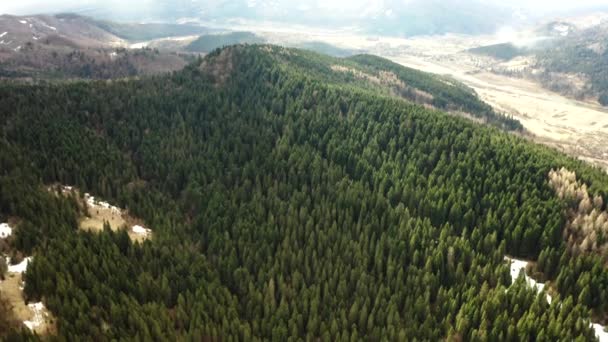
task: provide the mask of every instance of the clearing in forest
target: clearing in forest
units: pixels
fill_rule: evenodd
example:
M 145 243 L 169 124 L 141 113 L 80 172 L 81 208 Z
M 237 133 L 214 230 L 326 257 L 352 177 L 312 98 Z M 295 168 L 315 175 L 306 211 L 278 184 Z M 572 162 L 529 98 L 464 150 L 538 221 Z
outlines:
M 72 194 L 78 199 L 83 214 L 79 220 L 79 226 L 82 230 L 94 232 L 101 232 L 106 221 L 114 232 L 120 229 L 126 229 L 132 241 L 142 242 L 151 238 L 153 232 L 149 229 L 144 227 L 141 220 L 130 215 L 127 210 L 120 208 L 87 193 L 81 196 L 79 190 L 70 186 L 61 186 L 61 194 L 66 195 Z M 48 189 L 55 189 L 53 187 Z
M 24 283 L 22 274 L 26 269 L 30 259 L 28 258 L 16 265 L 10 266 L 8 271 L 5 275 L 5 279 L 0 282 L 0 291 L 2 295 L 9 303 L 13 310 L 14 317 L 30 329 L 40 335 L 51 333 L 55 329 L 54 320 L 51 314 L 41 302 L 37 303 L 26 303 L 23 294 Z

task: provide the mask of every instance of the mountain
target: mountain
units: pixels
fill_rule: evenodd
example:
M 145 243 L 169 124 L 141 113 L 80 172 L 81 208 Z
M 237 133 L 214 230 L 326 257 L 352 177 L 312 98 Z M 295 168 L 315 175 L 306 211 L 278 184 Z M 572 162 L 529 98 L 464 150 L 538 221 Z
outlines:
M 608 22 L 593 27 L 578 31 L 564 31 L 567 35 L 563 37 L 554 45 L 537 53 L 537 67 L 543 70 L 542 81 L 550 87 L 553 79 L 560 75 L 578 75 L 582 77 L 585 84 L 578 92 L 581 96 L 598 98 L 601 105 L 608 106 L 608 54 L 606 50 L 608 39 Z M 555 90 L 568 92 L 573 88 L 577 89 L 577 85 L 566 84 L 563 89 L 558 85 L 552 86 Z
M 347 340 L 594 340 L 590 322 L 604 322 L 608 310 L 608 274 L 604 263 L 608 174 L 548 148 L 532 143 L 516 135 L 404 100 L 394 93 L 404 85 L 432 104 L 465 107 L 473 95 L 443 79 L 413 73 L 370 55 L 341 60 L 304 51 L 266 45 L 238 46 L 216 50 L 177 73 L 112 82 L 60 82 L 31 85 L 10 83 L 0 84 L 0 221 L 14 224 L 14 235 L 0 245 L 7 256 L 31 256 L 25 275 L 24 300 L 48 308 L 55 324 L 51 332 L 59 340 L 281 340 L 298 339 Z M 150 227 L 151 238 L 133 242 L 125 229 L 107 224 L 97 232 L 79 229 L 80 223 L 97 214 L 82 206 L 86 193 L 125 209 L 138 225 Z M 0 329 L 2 339 L 34 338 L 8 320 L 10 329 Z M 505 257 L 534 260 L 527 269 L 514 267 Z M 528 276 L 547 283 L 542 293 L 528 286 Z M 424 92 L 442 84 L 452 91 L 436 97 Z
M 125 24 L 96 20 L 88 17 L 72 14 L 59 14 L 54 16 L 46 15 L 15 17 L 7 15 L 0 17 L 0 77 L 45 79 L 66 78 L 87 78 L 104 79 L 137 76 L 179 70 L 195 58 L 185 54 L 147 50 L 130 51 L 126 49 L 133 42 L 189 34 L 199 34 L 210 31 L 200 26 L 159 24 Z
M 492 57 L 502 61 L 508 61 L 518 58 L 524 57 L 525 67 L 515 72 L 508 69 L 507 73 L 538 81 L 547 88 L 572 97 L 600 102 L 603 106 L 608 106 L 608 54 L 605 49 L 608 39 L 608 15 L 604 13 L 591 16 L 575 17 L 549 21 L 529 33 L 525 43 L 509 42 L 469 49 L 471 53 Z

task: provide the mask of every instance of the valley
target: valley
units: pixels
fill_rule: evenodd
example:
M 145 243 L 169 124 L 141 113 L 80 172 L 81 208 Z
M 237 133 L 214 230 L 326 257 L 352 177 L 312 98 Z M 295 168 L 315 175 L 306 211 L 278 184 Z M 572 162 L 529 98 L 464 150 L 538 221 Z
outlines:
M 593 103 L 571 99 L 546 89 L 536 82 L 518 78 L 495 74 L 463 62 L 471 57 L 461 53 L 445 56 L 413 56 L 397 52 L 387 56 L 400 64 L 426 71 L 441 74 L 448 74 L 474 89 L 479 94 L 480 98 L 501 112 L 510 114 L 522 123 L 531 139 L 559 149 L 608 170 L 608 109 Z

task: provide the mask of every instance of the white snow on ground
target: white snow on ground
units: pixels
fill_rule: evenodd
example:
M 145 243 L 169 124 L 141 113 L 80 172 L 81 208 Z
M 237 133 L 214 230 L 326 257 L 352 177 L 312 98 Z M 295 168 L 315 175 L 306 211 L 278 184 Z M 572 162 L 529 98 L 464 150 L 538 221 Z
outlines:
M 18 47 L 13 50 L 17 52 L 21 49 L 21 46 L 18 46 Z
M 27 21 L 23 20 L 18 21 L 22 24 L 27 24 Z
M 528 264 L 528 262 L 523 260 L 513 259 L 505 256 L 505 260 L 510 261 L 510 272 L 513 283 L 517 279 L 521 270 L 523 269 L 526 282 L 530 287 L 535 288 L 537 292 L 541 292 L 544 288 L 544 284 L 536 281 L 530 277 L 526 275 L 525 271 Z M 547 302 L 550 304 L 553 298 L 547 293 Z
M 4 33 L 0 34 L 0 38 L 4 37 L 7 33 L 8 35 L 8 32 L 2 32 Z
M 505 261 L 506 260 L 510 262 L 510 272 L 513 282 L 517 279 L 521 270 L 523 270 L 526 282 L 530 287 L 535 288 L 539 293 L 544 289 L 544 284 L 536 281 L 525 274 L 525 270 L 529 262 L 527 261 L 521 260 L 505 257 Z M 608 342 L 608 333 L 604 331 L 604 326 L 596 323 L 589 324 L 594 330 L 596 336 L 600 342 Z M 547 302 L 551 305 L 552 298 L 548 293 L 547 296 Z
M 87 193 L 85 193 L 85 198 L 87 202 L 87 203 L 91 208 L 100 207 L 105 209 L 109 209 L 113 212 L 117 214 L 121 214 L 121 209 L 115 206 L 110 205 L 108 202 L 100 201 L 95 200 L 95 196 L 91 196 Z M 65 186 L 64 189 L 66 188 Z
M 133 234 L 134 233 L 140 235 L 147 235 L 151 233 L 151 230 L 138 225 L 136 225 L 132 227 Z
M 598 338 L 600 342 L 608 342 L 608 333 L 604 331 L 604 326 L 594 323 L 592 324 L 591 324 L 595 332 L 596 337 Z
M 8 269 L 8 273 L 23 273 L 27 270 L 28 264 L 31 261 L 32 257 L 29 257 L 24 259 L 21 263 L 14 265 L 10 265 L 10 261 L 7 257 L 7 264 L 9 264 Z
M 7 224 L 9 223 L 1 223 L 0 226 L 0 239 L 4 239 L 7 238 L 12 235 L 12 228 Z
M 151 43 L 149 42 L 142 42 L 138 43 L 132 44 L 130 46 L 131 49 L 141 49 L 146 47 Z
M 31 320 L 27 320 L 23 322 L 31 331 L 38 327 L 44 324 L 46 312 L 46 308 L 42 302 L 37 302 L 39 303 L 34 303 L 28 304 L 28 306 L 32 312 L 33 312 L 34 316 Z

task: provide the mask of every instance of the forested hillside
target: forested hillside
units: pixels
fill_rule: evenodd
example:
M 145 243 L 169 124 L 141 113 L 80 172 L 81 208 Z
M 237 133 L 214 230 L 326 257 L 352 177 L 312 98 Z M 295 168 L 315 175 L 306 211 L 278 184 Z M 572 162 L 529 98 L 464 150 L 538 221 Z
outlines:
M 172 75 L 122 81 L 27 85 L 0 84 L 0 222 L 10 218 L 19 222 L 9 247 L 34 256 L 25 276 L 25 293 L 28 300 L 42 300 L 57 319 L 56 336 L 61 340 L 301 340 L 530 340 L 594 340 L 589 318 L 602 321 L 608 312 L 608 274 L 602 253 L 570 248 L 565 236 L 571 197 L 558 195 L 549 181 L 550 172 L 565 167 L 574 171 L 587 192 L 603 201 L 598 210 L 607 209 L 608 177 L 597 169 L 498 129 L 412 103 L 392 93 L 379 76 L 427 93 L 436 82 L 378 68 L 393 66 L 369 56 L 339 61 L 310 53 L 269 46 L 237 46 L 214 51 L 205 58 Z M 108 199 L 142 218 L 154 231 L 154 239 L 132 243 L 125 231 L 79 232 L 75 198 L 51 195 L 47 184 L 68 184 Z M 536 276 L 548 280 L 555 299 L 550 304 L 520 277 L 513 285 L 505 255 L 537 260 Z M 445 109 L 477 110 L 470 92 L 457 90 L 432 96 Z M 35 338 L 5 318 L 8 313 L 0 311 L 0 323 L 13 327 L 0 333 L 18 340 Z
M 251 32 L 228 32 L 230 33 L 225 33 L 201 35 L 201 36 L 186 47 L 186 51 L 194 52 L 207 53 L 211 52 L 216 49 L 231 45 L 240 44 L 256 44 L 263 43 L 264 39 Z

